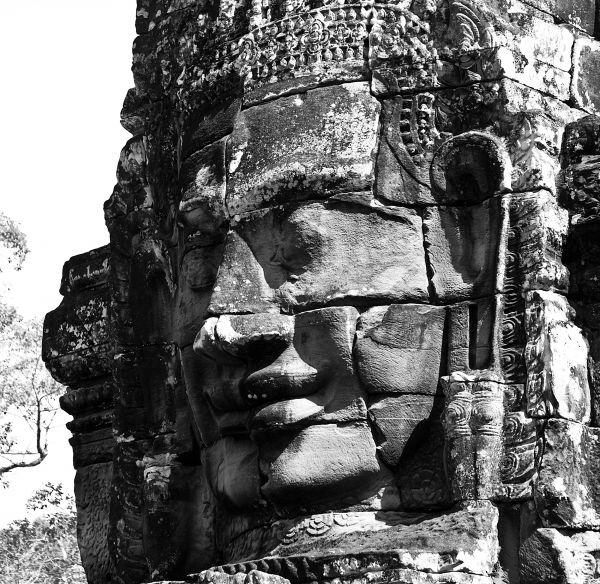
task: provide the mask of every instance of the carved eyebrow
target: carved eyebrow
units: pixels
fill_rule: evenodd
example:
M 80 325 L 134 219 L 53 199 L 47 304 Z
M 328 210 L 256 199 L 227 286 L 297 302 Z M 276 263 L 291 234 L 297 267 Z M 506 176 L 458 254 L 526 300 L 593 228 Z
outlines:
M 266 215 L 267 213 L 280 211 L 285 212 L 292 212 L 305 206 L 313 204 L 320 204 L 325 208 L 341 208 L 345 205 L 352 205 L 357 207 L 364 212 L 374 212 L 401 221 L 407 222 L 407 214 L 410 215 L 414 207 L 409 205 L 396 205 L 388 204 L 380 200 L 370 191 L 359 191 L 334 194 L 324 199 L 309 199 L 276 205 L 272 205 L 233 216 L 231 225 L 233 226 L 240 222 L 251 220 Z

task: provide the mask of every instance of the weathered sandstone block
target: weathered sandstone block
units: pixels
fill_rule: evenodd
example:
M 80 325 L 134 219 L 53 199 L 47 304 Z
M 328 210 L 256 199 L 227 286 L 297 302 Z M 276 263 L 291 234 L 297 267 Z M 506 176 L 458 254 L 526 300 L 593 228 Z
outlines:
M 285 97 L 273 104 L 260 105 L 246 110 L 238 117 L 228 144 L 227 208 L 232 216 L 279 204 L 301 200 L 324 198 L 338 192 L 360 192 L 372 189 L 375 152 L 380 105 L 370 94 L 367 83 L 355 83 L 313 90 L 296 96 Z
M 540 528 L 528 537 L 523 543 L 521 551 L 521 563 L 523 567 L 521 574 L 521 581 L 527 584 L 545 583 L 554 584 L 573 584 L 583 582 L 592 582 L 600 576 L 597 563 L 600 552 L 600 541 L 598 532 L 586 531 L 575 533 L 549 528 Z
M 597 473 L 599 441 L 598 430 L 581 424 L 565 420 L 549 420 L 545 428 L 544 433 L 545 446 L 535 495 L 538 512 L 544 526 L 574 529 L 597 529 L 600 524 L 600 516 L 598 508 L 598 494 Z
M 590 398 L 587 363 L 588 355 L 588 344 L 580 329 L 572 323 L 572 310 L 564 297 L 551 292 L 535 291 L 527 295 L 527 317 L 528 339 L 526 355 L 528 373 L 527 386 L 528 414 L 535 417 L 560 417 L 584 423 L 590 420 Z

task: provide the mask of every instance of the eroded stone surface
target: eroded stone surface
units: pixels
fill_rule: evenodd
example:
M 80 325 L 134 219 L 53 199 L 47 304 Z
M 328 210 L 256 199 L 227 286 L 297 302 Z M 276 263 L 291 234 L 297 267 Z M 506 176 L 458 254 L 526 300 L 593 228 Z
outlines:
M 598 532 L 588 531 L 572 533 L 551 528 L 539 528 L 524 541 L 521 551 L 521 562 L 523 566 L 521 574 L 521 581 L 530 584 L 542 583 L 573 584 L 581 582 L 592 582 L 600 576 L 597 564 L 598 557 L 600 553 L 600 540 Z
M 598 429 L 565 420 L 549 420 L 544 431 L 545 442 L 544 453 L 535 494 L 537 507 L 543 524 L 548 527 L 590 529 L 597 529 L 600 524 L 600 516 L 598 510 L 598 500 L 597 467 L 599 442 Z
M 225 244 L 224 256 L 208 311 L 216 314 L 236 312 L 262 312 L 279 311 L 278 306 L 287 307 L 346 302 L 353 297 L 403 301 L 427 298 L 428 285 L 423 248 L 421 219 L 415 211 L 408 209 L 399 210 L 398 216 L 390 216 L 353 205 L 310 203 L 294 208 L 278 208 L 253 214 L 243 219 L 229 234 Z
M 357 192 L 369 190 L 372 186 L 374 161 L 380 105 L 370 94 L 366 82 L 313 90 L 293 97 L 285 97 L 272 104 L 257 106 L 244 111 L 238 118 L 228 145 L 227 207 L 231 216 L 282 203 L 310 199 L 324 198 L 339 192 Z
M 424 210 L 424 226 L 425 246 L 433 291 L 437 299 L 443 302 L 451 302 L 471 297 L 475 298 L 492 294 L 495 289 L 496 265 L 499 241 L 500 221 L 500 212 L 497 198 L 483 203 L 467 207 L 431 207 Z
M 535 417 L 560 417 L 584 423 L 590 419 L 590 398 L 587 367 L 588 345 L 581 331 L 572 321 L 572 310 L 564 297 L 554 293 L 538 291 L 527 295 L 527 316 L 528 340 L 526 356 L 528 372 L 527 387 L 528 413 Z
M 600 104 L 600 96 L 593 80 L 597 75 L 600 68 L 600 44 L 595 40 L 585 37 L 577 39 L 574 48 L 574 67 L 573 78 L 571 86 L 571 97 L 579 106 L 591 112 L 596 112 Z
M 357 365 L 361 379 L 369 393 L 436 394 L 438 386 L 446 312 L 445 308 L 407 304 L 389 306 L 380 322 L 375 326 L 365 329 L 357 343 L 356 349 Z M 360 318 L 368 317 L 368 313 Z
M 370 400 L 368 412 L 378 433 L 382 436 L 381 443 L 378 448 L 382 459 L 387 465 L 394 467 L 398 466 L 405 451 L 406 444 L 411 440 L 419 440 L 420 434 L 427 431 L 430 419 L 435 418 L 436 410 L 434 397 L 426 395 L 401 395 L 380 397 Z
M 494 573 L 494 559 L 498 550 L 498 541 L 495 533 L 498 519 L 497 510 L 487 502 L 452 510 L 443 516 L 380 513 L 379 517 L 385 521 L 379 525 L 370 518 L 361 518 L 359 514 L 349 514 L 346 519 L 349 523 L 344 526 L 344 519 L 327 514 L 309 517 L 304 521 L 313 531 L 311 536 L 298 538 L 304 527 L 288 530 L 283 544 L 277 547 L 264 559 L 252 564 L 240 563 L 217 567 L 216 571 L 206 572 L 193 577 L 193 582 L 222 581 L 237 578 L 244 578 L 249 569 L 258 569 L 271 574 L 301 581 L 311 581 L 332 578 L 359 578 L 368 565 L 370 572 L 389 573 L 391 578 L 405 575 L 417 582 L 451 582 L 455 581 L 478 582 Z M 372 535 L 369 543 L 364 541 L 364 529 L 367 525 Z M 339 554 L 339 544 L 350 553 Z M 395 552 L 385 553 L 391 545 Z M 454 534 L 453 538 L 448 537 L 449 530 Z

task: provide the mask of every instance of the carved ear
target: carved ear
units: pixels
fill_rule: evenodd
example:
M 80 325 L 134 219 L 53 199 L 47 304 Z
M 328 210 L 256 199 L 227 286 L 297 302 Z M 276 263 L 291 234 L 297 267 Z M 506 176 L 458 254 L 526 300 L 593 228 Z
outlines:
M 467 132 L 447 140 L 435 153 L 430 169 L 431 185 L 434 197 L 439 203 L 477 203 L 489 198 L 498 193 L 510 189 L 511 181 L 511 163 L 505 147 L 496 137 L 480 132 Z

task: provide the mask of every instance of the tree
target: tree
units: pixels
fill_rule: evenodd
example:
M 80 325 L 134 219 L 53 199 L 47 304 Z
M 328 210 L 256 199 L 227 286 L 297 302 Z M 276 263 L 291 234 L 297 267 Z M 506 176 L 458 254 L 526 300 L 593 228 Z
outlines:
M 8 253 L 6 260 L 18 270 L 21 268 L 29 251 L 27 243 L 26 237 L 19 227 L 17 223 L 0 211 L 0 242 Z M 2 271 L 2 267 L 0 264 L 0 271 Z
M 64 494 L 62 486 L 48 483 L 30 498 L 27 506 L 34 511 L 44 510 L 45 514 L 33 519 L 23 519 L 14 521 L 0 531 L 0 584 L 86 584 L 85 574 L 80 564 L 80 557 L 76 537 L 76 515 L 72 497 Z
M 10 323 L 0 331 L 0 482 L 5 474 L 14 469 L 39 465 L 48 455 L 48 434 L 58 409 L 59 384 L 49 375 L 41 360 L 41 347 L 42 323 L 35 319 L 27 320 L 15 314 Z
M 7 484 L 3 475 L 16 468 L 30 467 L 40 464 L 47 456 L 48 432 L 58 408 L 59 385 L 49 375 L 41 360 L 42 323 L 38 319 L 27 320 L 20 316 L 15 309 L 4 302 L 0 290 L 0 484 Z M 26 238 L 16 223 L 0 211 L 0 247 L 5 253 L 0 262 L 0 274 L 5 276 L 10 269 L 20 270 L 28 251 Z M 1 282 L 6 290 L 7 285 Z
M 0 256 L 0 273 L 3 277 L 0 283 L 0 333 L 5 327 L 9 326 L 16 316 L 16 310 L 4 302 L 3 296 L 8 287 L 6 280 L 6 273 L 12 269 L 16 271 L 20 270 L 26 257 L 29 252 L 26 237 L 19 227 L 15 222 L 0 211 L 0 248 L 3 252 Z
M 14 469 L 39 465 L 48 455 L 48 433 L 58 409 L 58 398 L 60 387 L 50 376 L 41 360 L 42 323 L 37 319 L 24 319 L 15 309 L 5 302 L 5 293 L 8 289 L 7 277 L 11 272 L 20 270 L 28 252 L 26 238 L 16 223 L 0 211 L 0 251 L 5 253 L 0 254 L 0 484 L 7 485 L 5 475 Z M 45 511 L 45 514 L 32 520 L 26 518 L 15 521 L 0 531 L 0 584 L 86 584 L 86 578 L 81 564 L 76 535 L 76 514 L 73 498 L 64 493 L 61 485 L 47 484 L 29 499 L 28 508 L 34 512 Z

